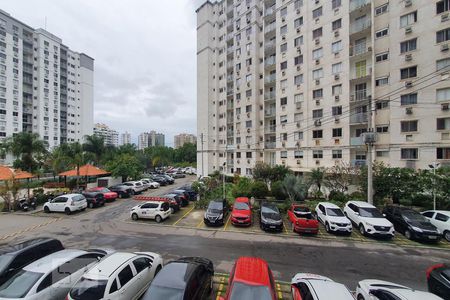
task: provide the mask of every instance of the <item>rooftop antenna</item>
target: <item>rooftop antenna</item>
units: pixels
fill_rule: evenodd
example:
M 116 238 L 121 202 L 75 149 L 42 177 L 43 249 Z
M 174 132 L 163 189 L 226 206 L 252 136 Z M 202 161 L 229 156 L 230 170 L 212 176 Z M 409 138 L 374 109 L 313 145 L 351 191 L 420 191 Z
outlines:
M 44 29 L 47 30 L 47 16 L 45 16 L 45 20 Z

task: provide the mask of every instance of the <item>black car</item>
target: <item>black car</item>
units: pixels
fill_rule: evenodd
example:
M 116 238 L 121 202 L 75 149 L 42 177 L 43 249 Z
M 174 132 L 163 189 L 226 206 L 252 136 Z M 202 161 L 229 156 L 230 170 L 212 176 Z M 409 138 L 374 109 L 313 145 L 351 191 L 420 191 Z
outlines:
M 209 202 L 207 209 L 204 215 L 204 223 L 207 225 L 223 225 L 229 212 L 229 206 L 226 200 L 218 199 Z
M 151 283 L 149 288 L 141 299 L 143 300 L 166 299 L 199 300 L 211 298 L 213 283 L 214 269 L 213 264 L 209 259 L 197 257 L 186 257 L 172 261 L 165 265 L 163 269 L 157 274 Z
M 267 202 L 263 202 L 261 206 L 260 213 L 260 226 L 262 230 L 267 231 L 282 231 L 283 229 L 283 222 L 281 214 L 277 206 L 273 203 Z
M 174 184 L 175 181 L 174 178 L 166 174 L 163 174 L 159 176 L 165 179 L 170 183 L 168 184 Z
M 179 207 L 183 207 L 187 206 L 187 203 L 189 203 L 180 196 L 180 195 L 172 193 L 170 193 L 163 196 L 164 197 L 175 200 L 179 206 Z
M 161 185 L 159 186 L 165 186 L 169 184 L 169 181 L 166 179 L 160 176 L 153 176 L 150 178 Z
M 132 193 L 133 193 L 131 188 L 128 186 L 120 184 L 116 185 L 115 185 L 108 188 L 110 191 L 115 192 L 117 193 L 119 198 L 129 198 Z
M 103 193 L 95 191 L 93 192 L 89 192 L 85 191 L 81 194 L 86 198 L 87 202 L 87 206 L 90 208 L 104 206 L 105 202 L 104 196 Z
M 184 185 L 180 187 L 179 190 L 184 190 L 189 196 L 189 200 L 192 201 L 196 201 L 197 199 L 197 192 L 194 191 L 190 185 Z
M 36 238 L 13 245 L 0 248 L 0 285 L 10 278 L 24 267 L 29 264 L 52 253 L 65 249 L 59 240 L 50 238 Z
M 445 300 L 450 300 L 450 266 L 443 264 L 439 264 L 431 267 L 427 270 L 426 274 L 428 287 L 428 291 L 438 296 L 439 296 Z
M 441 238 L 441 234 L 433 224 L 429 220 L 419 213 L 409 208 L 398 206 L 389 205 L 384 208 L 383 212 L 388 220 L 393 224 L 396 231 L 404 234 L 406 238 L 411 239 L 430 241 L 438 242 Z

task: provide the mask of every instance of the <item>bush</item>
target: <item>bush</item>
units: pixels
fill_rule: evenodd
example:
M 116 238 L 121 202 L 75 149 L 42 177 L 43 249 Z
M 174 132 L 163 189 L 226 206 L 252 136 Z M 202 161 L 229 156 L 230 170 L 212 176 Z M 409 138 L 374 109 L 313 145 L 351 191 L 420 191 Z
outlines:
M 364 200 L 366 197 L 364 193 L 357 191 L 349 195 L 349 198 L 352 200 L 360 200 L 364 201 Z
M 43 187 L 46 188 L 50 189 L 51 188 L 64 188 L 65 185 L 64 182 L 47 182 L 43 184 Z
M 241 177 L 237 183 L 233 186 L 232 191 L 232 195 L 234 198 L 241 197 L 251 197 L 251 192 L 252 184 L 250 179 L 245 177 Z
M 330 200 L 341 203 L 345 203 L 347 201 L 347 197 L 344 193 L 339 191 L 334 190 L 330 192 L 329 196 L 329 200 Z
M 283 214 L 287 213 L 288 209 L 290 208 L 291 204 L 289 201 L 286 201 L 282 202 L 276 202 L 276 204 L 281 213 Z
M 267 186 L 264 182 L 259 181 L 255 181 L 251 186 L 250 192 L 251 196 L 257 199 L 267 198 L 265 197 L 268 196 L 269 192 Z
M 287 196 L 286 195 L 283 188 L 283 184 L 282 181 L 276 181 L 272 183 L 271 188 L 271 195 L 277 200 L 285 200 Z

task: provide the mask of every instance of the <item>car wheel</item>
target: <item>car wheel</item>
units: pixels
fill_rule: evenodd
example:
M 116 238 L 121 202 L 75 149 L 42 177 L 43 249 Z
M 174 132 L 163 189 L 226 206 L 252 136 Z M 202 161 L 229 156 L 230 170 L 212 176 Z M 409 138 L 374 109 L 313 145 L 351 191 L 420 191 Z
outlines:
M 135 213 L 133 213 L 131 217 L 132 217 L 132 220 L 137 221 L 139 218 L 137 214 Z
M 162 268 L 161 265 L 158 265 L 155 271 L 154 277 L 155 276 L 160 272 Z
M 123 197 L 124 199 L 124 194 L 122 193 L 118 193 L 118 197 L 122 199 Z
M 361 223 L 359 226 L 359 230 L 361 234 L 361 235 L 365 236 L 366 234 L 366 232 L 364 227 Z
M 357 299 L 358 300 L 365 300 L 365 298 L 360 294 L 358 294 Z
M 155 221 L 158 223 L 160 223 L 162 221 L 162 217 L 159 215 L 158 215 L 155 217 Z
M 329 233 L 331 231 L 330 228 L 329 224 L 330 223 L 326 222 L 325 227 L 327 232 Z
M 66 215 L 70 215 L 71 214 L 71 210 L 69 208 L 65 208 L 65 211 Z
M 92 202 L 88 204 L 88 206 L 90 209 L 94 208 L 94 204 Z
M 450 242 L 450 231 L 445 231 L 443 235 L 445 239 L 449 242 Z
M 172 206 L 171 208 L 170 206 L 171 214 L 174 214 L 175 212 L 175 210 Z
M 44 212 L 46 213 L 50 213 L 50 209 L 46 206 L 44 208 Z
M 130 190 L 130 194 L 132 197 L 135 193 L 135 191 L 134 190 Z
M 412 237 L 412 233 L 408 230 L 406 230 L 405 233 L 405 237 L 409 240 L 411 240 L 413 236 Z

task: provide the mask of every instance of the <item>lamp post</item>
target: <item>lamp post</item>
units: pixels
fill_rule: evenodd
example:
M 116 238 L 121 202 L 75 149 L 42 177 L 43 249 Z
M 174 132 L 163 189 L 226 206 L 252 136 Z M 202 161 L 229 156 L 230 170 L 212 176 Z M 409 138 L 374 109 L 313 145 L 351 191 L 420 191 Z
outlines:
M 433 169 L 433 202 L 433 210 L 436 210 L 436 194 L 435 190 L 436 178 L 435 179 L 436 174 L 436 170 L 439 166 L 440 164 L 436 162 L 433 162 L 433 164 L 429 164 L 429 166 L 432 170 Z
M 222 175 L 223 179 L 223 200 L 227 199 L 226 198 L 225 183 L 225 170 L 226 162 L 224 162 L 223 165 L 223 171 L 222 169 L 223 173 Z

